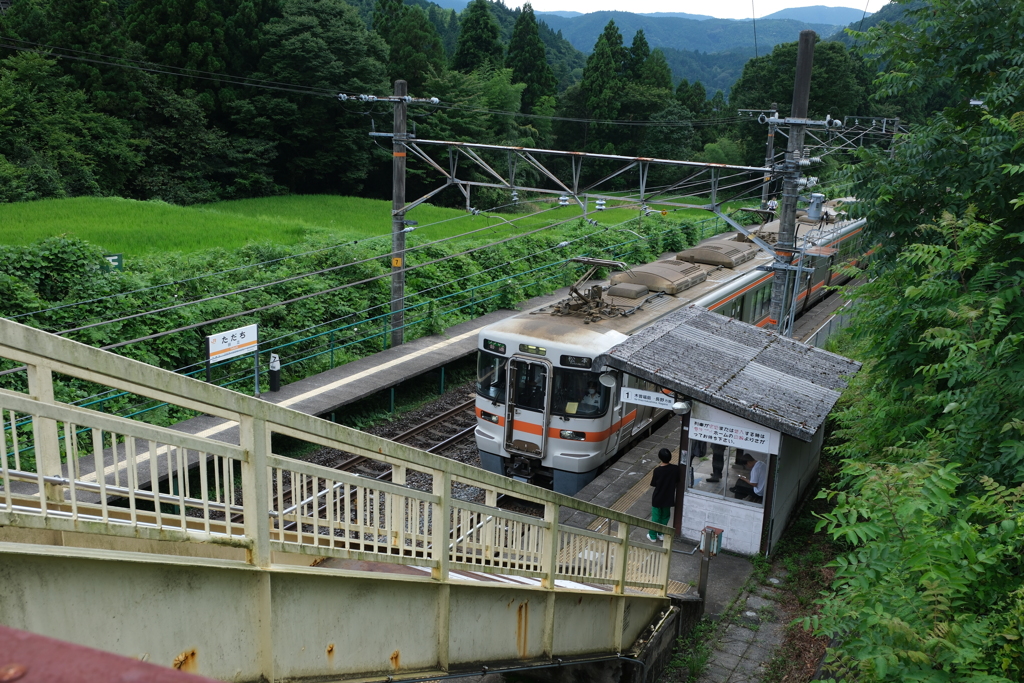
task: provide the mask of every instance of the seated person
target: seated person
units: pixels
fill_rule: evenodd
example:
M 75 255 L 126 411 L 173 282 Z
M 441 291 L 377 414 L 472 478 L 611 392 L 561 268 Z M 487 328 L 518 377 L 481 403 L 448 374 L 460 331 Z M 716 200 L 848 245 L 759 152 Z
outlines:
M 739 475 L 735 486 L 729 489 L 735 494 L 735 499 L 745 499 L 752 496 L 755 502 L 762 502 L 767 480 L 767 467 L 765 463 L 755 459 L 748 454 L 745 466 L 750 475 Z
M 597 382 L 589 382 L 587 392 L 580 401 L 580 407 L 585 409 L 581 412 L 596 412 L 599 410 L 601 402 L 601 397 L 597 389 Z

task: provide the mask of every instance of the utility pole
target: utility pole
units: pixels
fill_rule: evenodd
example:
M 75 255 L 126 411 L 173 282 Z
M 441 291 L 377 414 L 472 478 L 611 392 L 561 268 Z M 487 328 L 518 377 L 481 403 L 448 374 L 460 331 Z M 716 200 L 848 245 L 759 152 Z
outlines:
M 404 341 L 404 296 L 405 274 L 405 191 L 406 169 L 407 93 L 407 82 L 403 80 L 395 80 L 394 87 L 393 171 L 392 245 L 391 320 L 391 347 L 400 346 Z
M 765 167 L 769 169 L 773 168 L 774 158 L 774 137 L 778 126 L 773 122 L 769 124 L 766 148 Z M 771 174 L 764 176 L 764 183 L 762 188 L 761 209 L 766 210 L 770 196 L 770 186 Z M 777 119 L 778 107 L 777 103 L 772 103 L 769 120 L 773 120 Z
M 814 47 L 816 35 L 811 29 L 800 32 L 792 108 L 789 119 L 790 129 L 783 174 L 784 178 L 779 235 L 775 250 L 776 254 L 774 275 L 769 314 L 768 329 L 784 332 L 782 322 L 787 308 L 785 303 L 792 279 L 794 290 L 791 295 L 796 296 L 795 288 L 797 284 L 792 277 L 792 258 L 795 252 L 796 230 L 796 207 L 799 196 L 800 182 L 800 169 L 802 165 L 804 140 L 808 120 L 807 116 Z

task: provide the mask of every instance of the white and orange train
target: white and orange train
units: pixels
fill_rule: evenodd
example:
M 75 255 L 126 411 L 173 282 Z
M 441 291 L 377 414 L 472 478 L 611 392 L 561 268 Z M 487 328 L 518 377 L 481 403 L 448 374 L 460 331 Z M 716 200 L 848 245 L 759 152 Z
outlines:
M 604 377 L 604 384 L 592 367 L 592 359 L 667 314 L 691 303 L 760 326 L 767 325 L 773 275 L 758 267 L 769 264 L 772 257 L 738 233 L 724 233 L 673 257 L 613 274 L 609 282 L 574 291 L 567 300 L 511 317 L 482 329 L 478 338 L 477 423 L 475 435 L 483 468 L 490 471 L 551 488 L 571 496 L 596 477 L 602 467 L 642 435 L 666 411 L 619 400 L 623 377 Z M 798 219 L 798 235 L 807 255 L 797 297 L 797 316 L 825 296 L 827 287 L 845 281 L 832 267 L 864 258 L 860 237 L 864 220 L 830 220 L 826 210 L 823 220 Z M 778 220 L 757 228 L 757 236 L 771 244 L 778 238 Z M 624 386 L 650 390 L 659 388 L 629 375 Z

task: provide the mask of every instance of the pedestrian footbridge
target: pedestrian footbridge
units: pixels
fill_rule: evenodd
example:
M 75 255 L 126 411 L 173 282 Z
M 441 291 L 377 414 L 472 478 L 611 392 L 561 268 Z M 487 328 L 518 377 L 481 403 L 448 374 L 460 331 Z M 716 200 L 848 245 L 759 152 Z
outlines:
M 665 608 L 672 530 L 580 501 L 1 319 L 0 369 L 23 368 L 6 376 L 0 400 L 4 439 L 0 441 L 0 624 L 229 681 L 368 680 L 415 678 L 481 668 L 611 656 L 624 652 Z M 238 443 L 228 443 L 70 405 L 68 386 L 93 393 L 106 388 L 165 402 L 171 415 L 209 414 L 237 423 Z M 299 442 L 338 449 L 392 466 L 390 482 L 338 471 L 274 453 Z M 580 510 L 608 521 L 597 532 L 559 524 L 561 508 Z M 501 495 L 530 501 L 542 515 L 512 512 L 497 506 Z M 650 528 L 666 535 L 656 546 L 643 538 Z

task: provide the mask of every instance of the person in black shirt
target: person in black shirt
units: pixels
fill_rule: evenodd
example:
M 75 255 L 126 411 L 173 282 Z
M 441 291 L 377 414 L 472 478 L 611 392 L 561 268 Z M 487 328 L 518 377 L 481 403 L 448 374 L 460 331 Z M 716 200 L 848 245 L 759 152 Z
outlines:
M 652 496 L 652 522 L 659 524 L 668 524 L 671 514 L 671 508 L 675 505 L 677 488 L 679 477 L 679 466 L 671 463 L 671 450 L 662 447 L 658 455 L 662 463 L 653 470 L 651 481 L 651 486 L 655 488 Z M 662 540 L 663 536 L 651 530 L 648 535 L 651 541 Z

